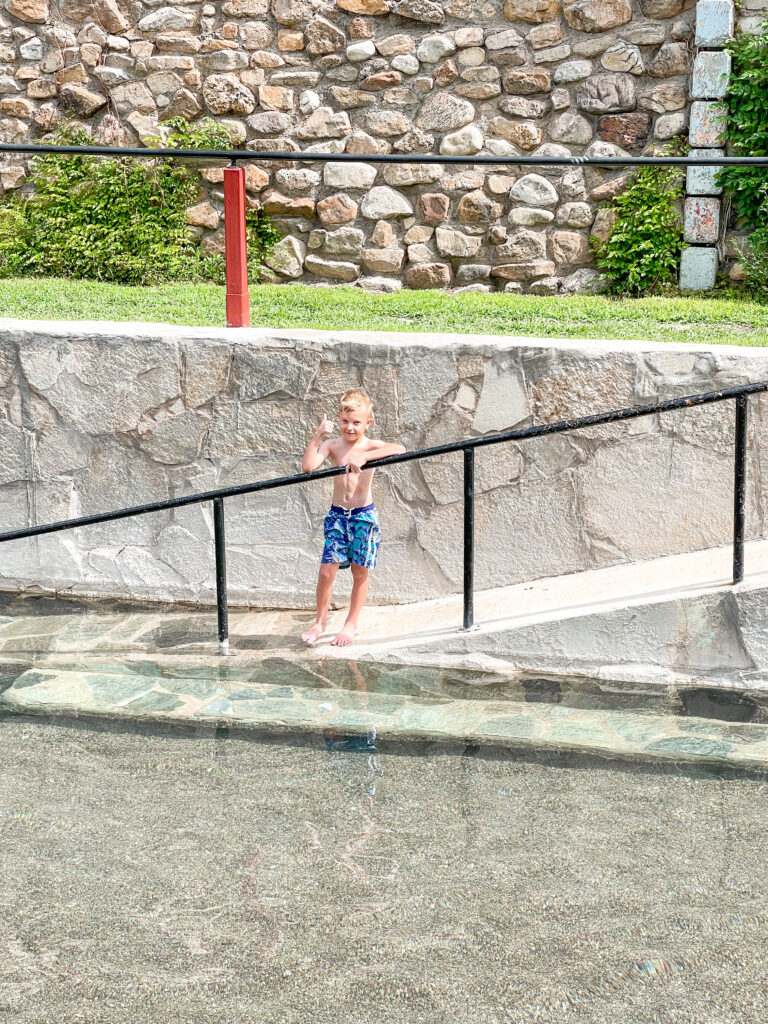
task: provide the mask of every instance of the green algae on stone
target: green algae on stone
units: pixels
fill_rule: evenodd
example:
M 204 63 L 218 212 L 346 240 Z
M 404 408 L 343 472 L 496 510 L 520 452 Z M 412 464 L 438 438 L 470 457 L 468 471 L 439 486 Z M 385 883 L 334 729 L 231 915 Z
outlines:
M 166 679 L 161 681 L 164 688 L 175 692 L 181 695 L 199 700 L 207 700 L 226 693 L 226 688 L 217 680 L 193 679 L 180 678 L 175 680 Z
M 142 677 L 137 678 L 89 674 L 83 673 L 81 676 L 95 698 L 102 703 L 121 703 L 153 689 L 156 681 Z
M 261 700 L 265 699 L 266 695 L 260 691 L 250 688 L 244 688 L 234 692 L 234 693 L 229 694 L 229 700 L 232 701 L 257 700 Z
M 529 715 L 522 715 L 509 714 L 502 718 L 495 718 L 476 727 L 471 734 L 478 737 L 512 739 L 527 739 L 531 738 L 538 724 L 537 718 Z
M 327 713 L 318 712 L 316 717 L 317 721 L 322 721 L 324 725 L 348 728 L 378 726 L 382 725 L 381 717 L 371 712 L 361 709 L 357 711 L 341 711 L 329 717 Z
M 51 673 L 44 673 L 31 669 L 16 677 L 13 687 L 18 690 L 37 686 L 41 683 L 48 682 L 51 678 Z
M 642 747 L 656 738 L 659 733 L 659 724 L 657 719 L 653 718 L 646 720 L 639 715 L 633 719 L 626 715 L 621 717 L 617 716 L 607 716 L 606 722 L 616 735 L 629 742 Z
M 220 715 L 231 716 L 234 714 L 232 703 L 228 699 L 222 698 L 202 708 L 199 708 L 195 713 L 196 716 L 203 717 L 222 716 Z
M 230 700 L 223 698 L 199 708 L 195 713 L 196 717 L 212 717 L 223 715 L 248 723 L 259 724 L 280 723 L 302 725 L 307 724 L 309 718 L 306 705 L 295 701 L 280 699 L 271 699 L 268 694 L 263 701 L 238 700 L 234 705 Z M 253 708 L 249 707 L 252 703 L 258 705 Z
M 702 737 L 691 737 L 679 736 L 659 740 L 646 747 L 646 751 L 666 752 L 709 757 L 726 758 L 735 751 L 732 744 L 719 740 L 715 740 Z
M 173 694 L 156 691 L 152 691 L 136 698 L 123 706 L 127 710 L 160 711 L 173 711 L 183 706 L 184 702 L 181 698 Z
M 546 709 L 551 712 L 565 710 L 565 715 L 560 718 L 556 718 L 551 714 L 547 716 L 545 727 L 547 740 L 551 742 L 580 743 L 585 742 L 591 744 L 610 745 L 612 730 L 606 717 L 599 714 L 595 716 L 581 711 L 575 713 L 568 709 Z
M 248 681 L 255 684 L 272 686 L 288 684 L 298 687 L 306 686 L 311 687 L 316 687 L 318 683 L 318 674 L 300 663 L 286 658 L 270 657 L 261 660 L 253 667 Z

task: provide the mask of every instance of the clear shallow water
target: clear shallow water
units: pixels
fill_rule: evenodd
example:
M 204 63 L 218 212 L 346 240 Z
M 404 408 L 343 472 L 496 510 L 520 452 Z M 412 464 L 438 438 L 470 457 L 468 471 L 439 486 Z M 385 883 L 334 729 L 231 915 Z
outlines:
M 302 1024 L 451 1022 L 495 1024 L 572 1021 L 606 1024 L 763 1024 L 766 1018 L 766 879 L 768 778 L 722 778 L 707 769 L 690 773 L 543 756 L 536 762 L 431 746 L 352 750 L 341 736 L 293 744 L 199 730 L 195 733 L 0 719 L 0 953 L 0 1018 L 15 1022 Z
M 583 759 L 541 751 L 534 757 L 425 743 L 380 745 L 372 734 L 353 737 L 328 730 L 312 739 L 273 740 L 220 728 L 171 729 L 0 716 L 0 1020 L 21 1024 L 190 1024 L 366 1024 L 370 1022 L 504 1024 L 573 1021 L 597 1024 L 763 1024 L 768 1017 L 766 875 L 768 777 Z M 211 634 L 210 613 L 170 616 L 145 637 L 149 650 L 88 652 L 89 638 L 103 633 L 98 611 L 84 602 L 0 600 L 6 615 L 83 615 L 72 627 L 90 671 L 127 670 L 156 677 L 273 684 L 294 694 L 318 685 L 436 702 L 476 698 L 744 722 L 744 733 L 765 722 L 766 707 L 755 696 L 699 689 L 647 691 L 582 679 L 516 678 L 438 669 L 404 669 L 346 661 L 299 663 L 288 649 L 268 650 L 260 637 L 251 638 L 254 660 L 211 658 L 199 640 Z M 0 653 L 0 690 L 55 644 L 56 628 L 23 645 L 7 639 Z M 59 656 L 77 669 L 77 650 Z
M 0 592 L 0 617 L 27 623 L 18 635 L 0 636 L 0 693 L 26 669 L 43 664 L 51 653 L 55 664 L 74 670 L 138 673 L 159 678 L 212 680 L 224 683 L 260 684 L 313 689 L 320 687 L 441 701 L 479 699 L 553 705 L 590 710 L 707 718 L 721 721 L 768 724 L 768 692 L 719 690 L 703 685 L 683 688 L 603 681 L 584 677 L 551 678 L 524 673 L 517 677 L 458 668 L 409 667 L 356 661 L 352 650 L 350 659 L 307 660 L 297 636 L 313 616 L 307 612 L 281 613 L 292 630 L 285 636 L 271 634 L 239 635 L 233 630 L 232 645 L 239 658 L 231 660 L 219 658 L 210 639 L 215 635 L 215 614 L 209 610 L 162 605 L 144 607 L 134 604 L 73 598 L 65 600 L 41 595 L 22 595 Z M 105 649 L 103 641 L 120 617 L 133 624 L 123 636 L 115 630 L 112 650 Z M 139 631 L 136 613 L 148 615 L 153 624 Z M 138 630 L 139 641 L 130 638 Z
M 507 701 L 524 704 L 544 704 L 598 711 L 689 717 L 768 725 L 768 692 L 717 689 L 705 686 L 679 688 L 616 683 L 587 678 L 551 678 L 529 675 L 513 677 L 457 668 L 407 667 L 335 659 L 321 660 L 308 664 L 289 656 L 262 657 L 248 665 L 234 665 L 213 656 L 208 664 L 194 664 L 180 657 L 175 665 L 161 659 L 134 657 L 120 659 L 119 652 L 111 655 L 87 655 L 87 659 L 61 658 L 66 667 L 96 672 L 125 673 L 174 681 L 212 681 L 230 685 L 266 685 L 286 688 L 286 696 L 306 688 L 417 697 L 435 703 L 459 700 Z M 0 650 L 0 694 L 25 671 L 42 663 L 36 656 L 7 658 Z

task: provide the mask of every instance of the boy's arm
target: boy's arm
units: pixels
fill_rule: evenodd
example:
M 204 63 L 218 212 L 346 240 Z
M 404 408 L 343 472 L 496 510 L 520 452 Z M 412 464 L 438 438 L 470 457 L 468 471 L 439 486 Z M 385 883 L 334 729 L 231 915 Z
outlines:
M 379 440 L 371 440 L 365 456 L 365 462 L 394 455 L 406 453 L 406 448 L 402 444 L 396 443 L 389 443 Z
M 387 441 L 376 441 L 372 439 L 368 443 L 368 448 L 365 455 L 360 457 L 357 461 L 357 463 L 347 467 L 347 472 L 354 472 L 359 470 L 368 463 L 376 459 L 385 459 L 389 455 L 402 455 L 406 450 L 406 446 L 402 444 L 387 443 Z
M 330 454 L 332 441 L 321 442 L 313 438 L 310 442 L 306 450 L 302 459 L 302 472 L 311 472 L 319 468 Z
M 314 432 L 306 448 L 301 464 L 302 472 L 312 472 L 321 466 L 331 452 L 333 441 L 330 439 L 323 442 L 323 437 L 334 429 L 334 424 L 325 417 L 322 422 Z

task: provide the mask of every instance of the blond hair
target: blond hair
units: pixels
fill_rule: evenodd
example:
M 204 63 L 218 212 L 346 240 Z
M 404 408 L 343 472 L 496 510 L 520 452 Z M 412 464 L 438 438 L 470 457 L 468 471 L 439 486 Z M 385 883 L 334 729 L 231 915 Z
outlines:
M 365 391 L 357 389 L 348 391 L 341 397 L 339 404 L 339 412 L 350 412 L 356 409 L 362 409 L 371 418 L 374 410 L 372 400 Z

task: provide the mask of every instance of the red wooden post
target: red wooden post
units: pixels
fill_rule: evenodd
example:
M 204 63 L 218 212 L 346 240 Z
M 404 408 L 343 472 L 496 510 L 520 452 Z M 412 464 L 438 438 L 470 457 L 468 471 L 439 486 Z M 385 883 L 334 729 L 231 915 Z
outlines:
M 250 327 L 250 311 L 247 269 L 245 177 L 245 169 L 238 167 L 228 167 L 224 171 L 226 278 L 226 321 L 228 327 Z

